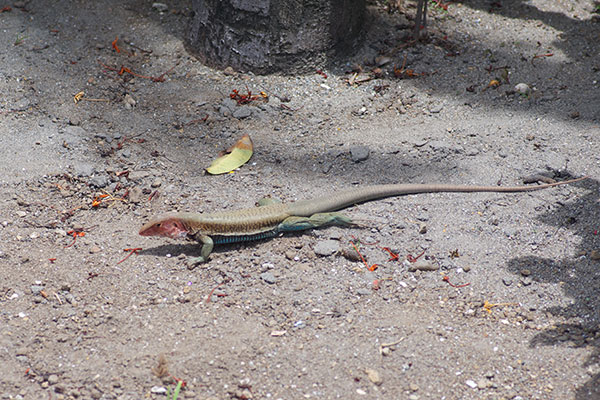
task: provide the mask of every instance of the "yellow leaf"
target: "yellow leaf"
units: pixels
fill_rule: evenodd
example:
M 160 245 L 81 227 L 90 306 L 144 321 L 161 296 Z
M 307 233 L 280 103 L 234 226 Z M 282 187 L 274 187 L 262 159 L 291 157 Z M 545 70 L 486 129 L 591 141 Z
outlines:
M 248 134 L 246 134 L 233 146 L 227 150 L 226 154 L 216 159 L 212 162 L 211 166 L 206 169 L 207 172 L 211 174 L 221 174 L 229 172 L 243 165 L 250 159 L 253 153 L 253 144 Z

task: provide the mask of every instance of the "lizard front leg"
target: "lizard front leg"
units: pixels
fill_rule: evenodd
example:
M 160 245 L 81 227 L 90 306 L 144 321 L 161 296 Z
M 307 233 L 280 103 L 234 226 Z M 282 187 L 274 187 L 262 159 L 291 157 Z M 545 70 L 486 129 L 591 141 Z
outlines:
M 335 225 L 347 226 L 354 224 L 350 218 L 340 213 L 318 213 L 308 217 L 301 217 L 293 216 L 287 218 L 277 226 L 277 231 L 282 232 L 290 232 L 318 228 L 326 226 Z
M 214 243 L 211 237 L 207 235 L 201 235 L 194 238 L 202 243 L 201 253 L 200 257 L 191 258 L 190 261 L 192 264 L 196 264 L 205 262 L 208 260 L 209 256 L 213 249 Z

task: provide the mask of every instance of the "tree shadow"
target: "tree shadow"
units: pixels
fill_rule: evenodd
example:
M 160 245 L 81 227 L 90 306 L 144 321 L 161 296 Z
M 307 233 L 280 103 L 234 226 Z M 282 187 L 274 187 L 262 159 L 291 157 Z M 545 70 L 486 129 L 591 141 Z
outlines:
M 552 225 L 558 228 L 554 235 L 560 235 L 568 231 L 583 240 L 578 249 L 572 252 L 581 255 L 561 260 L 530 256 L 512 259 L 508 264 L 508 270 L 516 274 L 525 269 L 532 271 L 530 276 L 535 282 L 559 284 L 566 299 L 570 299 L 568 304 L 561 306 L 550 306 L 544 310 L 563 321 L 537 334 L 529 343 L 532 348 L 540 346 L 574 347 L 578 348 L 594 347 L 583 367 L 593 367 L 594 372 L 600 368 L 600 299 L 600 273 L 598 255 L 594 250 L 600 248 L 600 237 L 595 230 L 596 223 L 600 218 L 600 212 L 598 194 L 600 187 L 598 181 L 590 179 L 576 184 L 589 189 L 589 193 L 572 202 L 562 204 L 560 208 L 541 215 L 538 219 L 545 224 Z M 591 379 L 578 389 L 576 399 L 587 400 L 600 398 L 600 373 L 594 373 Z

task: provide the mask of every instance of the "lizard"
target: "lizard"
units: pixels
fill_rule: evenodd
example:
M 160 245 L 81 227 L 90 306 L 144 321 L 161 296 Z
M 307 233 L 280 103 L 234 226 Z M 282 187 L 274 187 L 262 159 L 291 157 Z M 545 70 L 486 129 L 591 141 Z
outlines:
M 142 226 L 139 232 L 140 236 L 160 236 L 175 239 L 189 238 L 202 243 L 200 257 L 194 258 L 193 263 L 207 262 L 214 245 L 256 240 L 273 237 L 286 232 L 294 232 L 334 225 L 342 226 L 357 225 L 348 217 L 334 211 L 358 204 L 384 198 L 413 194 L 448 192 L 528 192 L 578 182 L 589 177 L 583 177 L 564 181 L 534 186 L 479 186 L 436 184 L 390 184 L 367 186 L 344 190 L 326 196 L 313 199 L 284 203 L 269 199 L 260 203 L 258 207 L 211 213 L 173 212 L 157 216 Z

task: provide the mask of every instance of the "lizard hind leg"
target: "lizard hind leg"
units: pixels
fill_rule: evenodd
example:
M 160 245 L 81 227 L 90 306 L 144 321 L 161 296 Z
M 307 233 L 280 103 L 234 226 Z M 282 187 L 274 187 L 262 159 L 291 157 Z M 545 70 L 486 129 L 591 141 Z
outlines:
M 354 222 L 348 217 L 339 213 L 318 213 L 308 217 L 301 217 L 293 216 L 287 218 L 278 225 L 277 231 L 282 232 L 291 232 L 317 228 L 334 225 L 339 226 L 345 226 L 354 225 Z

